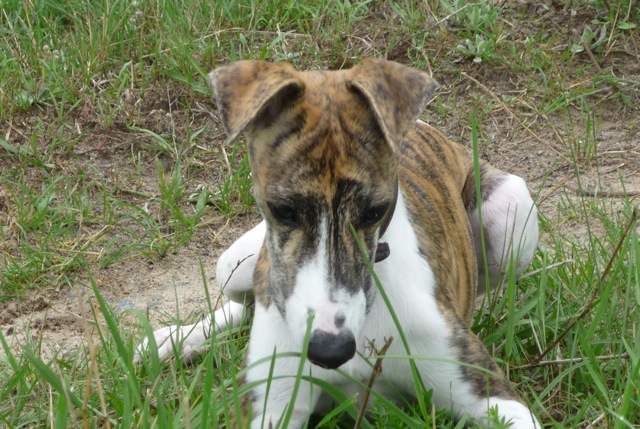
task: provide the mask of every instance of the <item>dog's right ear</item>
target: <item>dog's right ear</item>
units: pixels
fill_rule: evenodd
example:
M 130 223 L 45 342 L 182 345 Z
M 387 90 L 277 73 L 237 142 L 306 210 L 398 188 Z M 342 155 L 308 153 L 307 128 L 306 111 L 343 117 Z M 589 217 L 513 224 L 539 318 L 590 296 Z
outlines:
M 351 70 L 351 77 L 348 85 L 362 94 L 367 101 L 392 151 L 397 152 L 407 132 L 415 126 L 415 122 L 426 103 L 438 86 L 437 82 L 427 74 L 418 70 L 395 62 L 372 58 L 366 58 Z
M 216 101 L 227 136 L 226 144 L 232 143 L 245 129 L 256 126 L 266 127 L 272 124 L 285 108 L 293 101 L 297 100 L 304 89 L 304 85 L 297 76 L 297 72 L 290 63 L 273 63 L 254 61 L 241 61 L 215 69 L 208 76 L 209 83 Z

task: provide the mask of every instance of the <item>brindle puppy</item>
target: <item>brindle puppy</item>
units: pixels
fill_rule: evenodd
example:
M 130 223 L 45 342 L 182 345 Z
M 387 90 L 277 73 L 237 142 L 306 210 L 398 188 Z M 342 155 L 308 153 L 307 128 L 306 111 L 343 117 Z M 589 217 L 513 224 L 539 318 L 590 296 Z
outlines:
M 303 363 L 303 375 L 321 379 L 361 398 L 362 385 L 352 379 L 365 383 L 371 375 L 371 343 L 380 346 L 390 337 L 395 338 L 387 355 L 416 355 L 415 364 L 425 386 L 432 389 L 436 406 L 453 410 L 456 418 L 468 414 L 482 423 L 491 407 L 516 428 L 541 428 L 538 422 L 469 327 L 476 295 L 499 284 L 510 260 L 519 274 L 530 264 L 538 239 L 537 212 L 523 179 L 480 163 L 481 205 L 477 201 L 472 154 L 417 118 L 438 84 L 426 73 L 392 62 L 370 59 L 349 70 L 298 72 L 290 64 L 243 61 L 214 70 L 209 77 L 229 143 L 244 133 L 247 142 L 256 200 L 264 221 L 237 241 L 218 261 L 217 279 L 231 301 L 213 316 L 195 325 L 155 331 L 161 358 L 170 355 L 178 341 L 187 358 L 199 350 L 211 331 L 240 321 L 244 302 L 256 300 L 248 358 L 247 383 L 262 382 L 252 392 L 252 428 L 277 424 L 287 407 L 294 406 L 290 428 L 302 427 L 312 412 L 331 405 L 318 386 L 303 380 L 294 405 L 289 402 L 301 359 L 290 354 L 303 352 L 308 334 L 307 361 Z M 389 397 L 416 394 L 409 358 L 387 359 L 373 389 Z M 375 260 L 375 271 L 405 334 L 405 344 L 366 262 Z M 484 233 L 490 287 L 486 286 L 480 232 Z M 270 385 L 265 381 L 273 370 Z

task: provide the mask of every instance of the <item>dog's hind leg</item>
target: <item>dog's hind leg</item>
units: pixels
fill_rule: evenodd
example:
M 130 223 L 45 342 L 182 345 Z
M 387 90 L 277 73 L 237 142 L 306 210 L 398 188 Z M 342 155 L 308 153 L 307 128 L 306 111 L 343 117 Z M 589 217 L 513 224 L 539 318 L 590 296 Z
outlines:
M 253 299 L 252 290 L 252 275 L 265 235 L 265 222 L 263 221 L 241 237 L 219 257 L 216 269 L 216 280 L 219 288 L 223 294 L 229 298 L 228 302 L 214 312 L 195 324 L 189 325 L 172 325 L 154 331 L 153 335 L 157 345 L 159 359 L 164 360 L 176 352 L 180 353 L 184 362 L 189 362 L 207 347 L 209 338 L 214 334 L 238 327 L 242 323 L 247 321 L 251 315 L 250 310 L 246 305 L 252 303 Z M 135 351 L 134 361 L 139 363 L 143 355 L 148 352 L 149 340 L 145 338 Z
M 474 170 L 470 170 L 462 195 L 471 225 L 478 266 L 478 297 L 487 291 L 486 279 L 488 274 L 490 290 L 502 284 L 511 266 L 517 275 L 523 272 L 532 261 L 538 242 L 538 232 L 537 209 L 525 182 L 522 178 L 496 169 L 482 161 L 480 168 L 481 204 L 477 204 Z M 486 256 L 486 272 L 483 251 L 481 231 L 484 237 L 484 249 Z

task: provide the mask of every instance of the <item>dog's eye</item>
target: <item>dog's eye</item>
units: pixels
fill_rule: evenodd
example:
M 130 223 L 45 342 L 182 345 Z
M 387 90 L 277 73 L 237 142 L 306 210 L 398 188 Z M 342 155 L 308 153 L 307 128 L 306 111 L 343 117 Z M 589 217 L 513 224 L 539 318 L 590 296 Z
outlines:
M 298 217 L 294 207 L 288 204 L 270 204 L 269 208 L 273 216 L 281 223 L 285 225 L 292 226 L 298 226 Z
M 371 227 L 382 219 L 388 209 L 388 205 L 381 205 L 379 206 L 375 206 L 370 208 L 364 212 L 361 220 L 360 225 L 363 228 Z

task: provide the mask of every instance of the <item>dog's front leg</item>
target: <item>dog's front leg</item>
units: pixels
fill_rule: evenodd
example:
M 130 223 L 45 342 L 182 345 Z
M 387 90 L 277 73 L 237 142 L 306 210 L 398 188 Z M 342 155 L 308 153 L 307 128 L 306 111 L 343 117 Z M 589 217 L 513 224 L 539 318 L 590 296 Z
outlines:
M 460 366 L 461 374 L 448 381 L 451 387 L 450 405 L 458 418 L 468 414 L 481 424 L 490 424 L 494 422 L 489 416 L 494 411 L 499 419 L 505 422 L 509 422 L 512 429 L 538 429 L 542 427 L 527 405 L 523 401 L 499 369 L 482 343 L 465 324 L 463 321 L 452 316 L 450 320 L 452 325 L 448 342 L 451 348 L 450 354 L 458 357 L 466 365 Z M 448 399 L 440 397 L 445 405 Z M 437 396 L 442 393 L 434 392 Z
M 263 221 L 235 241 L 219 258 L 216 268 L 216 278 L 218 286 L 222 293 L 231 300 L 213 313 L 213 317 L 209 315 L 199 322 L 191 325 L 173 325 L 158 329 L 153 332 L 154 339 L 158 347 L 158 355 L 161 360 L 165 360 L 176 352 L 180 353 L 186 364 L 206 348 L 208 338 L 215 333 L 221 332 L 228 328 L 236 328 L 244 321 L 248 321 L 250 316 L 250 307 L 244 307 L 253 301 L 252 288 L 252 276 L 265 235 L 265 222 Z M 145 338 L 141 344 L 137 347 L 134 356 L 134 363 L 139 364 L 144 356 L 149 350 L 149 339 Z
M 171 356 L 178 351 L 184 363 L 189 363 L 208 346 L 208 340 L 213 334 L 240 326 L 241 322 L 248 319 L 250 315 L 244 305 L 235 302 L 229 301 L 211 315 L 194 324 L 188 325 L 173 325 L 158 329 L 153 332 L 159 359 L 164 360 Z M 149 339 L 145 338 L 141 344 L 137 346 L 134 356 L 134 363 L 138 364 L 142 362 L 142 357 L 149 352 Z
M 287 333 L 287 329 L 282 316 L 274 305 L 266 307 L 257 301 L 251 335 L 247 364 L 248 370 L 246 379 L 247 383 L 259 383 L 252 391 L 252 429 L 274 427 L 301 428 L 315 409 L 322 391 L 319 387 L 301 378 L 304 377 L 326 378 L 330 371 L 313 366 L 307 361 L 301 363 L 300 354 L 303 344 Z M 285 425 L 285 420 L 289 407 L 293 407 L 289 422 Z M 295 397 L 293 396 L 297 384 L 298 388 Z

